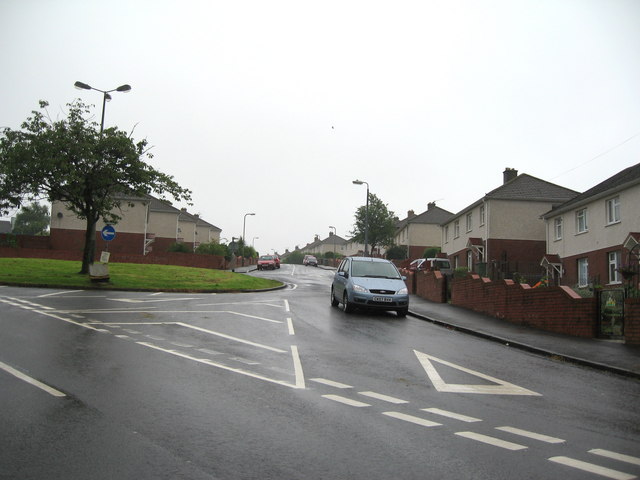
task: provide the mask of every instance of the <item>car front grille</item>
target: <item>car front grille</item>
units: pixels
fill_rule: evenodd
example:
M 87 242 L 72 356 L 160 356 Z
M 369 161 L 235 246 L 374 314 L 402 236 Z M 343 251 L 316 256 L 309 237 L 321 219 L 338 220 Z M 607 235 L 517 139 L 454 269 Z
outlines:
M 374 294 L 384 294 L 391 295 L 396 293 L 397 292 L 393 290 L 379 289 L 371 289 L 370 292 Z

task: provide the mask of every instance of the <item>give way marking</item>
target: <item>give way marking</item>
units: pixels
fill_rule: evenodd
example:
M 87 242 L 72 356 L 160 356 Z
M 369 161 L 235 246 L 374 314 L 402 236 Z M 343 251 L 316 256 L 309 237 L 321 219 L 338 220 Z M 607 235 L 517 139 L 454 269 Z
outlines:
M 452 363 L 429 355 L 419 351 L 413 350 L 435 388 L 440 392 L 457 393 L 491 394 L 496 395 L 518 395 L 541 396 L 540 394 L 513 384 Z M 464 372 L 491 382 L 494 384 L 490 385 L 483 384 L 479 385 L 449 384 L 444 381 L 434 366 L 434 362 L 457 369 Z

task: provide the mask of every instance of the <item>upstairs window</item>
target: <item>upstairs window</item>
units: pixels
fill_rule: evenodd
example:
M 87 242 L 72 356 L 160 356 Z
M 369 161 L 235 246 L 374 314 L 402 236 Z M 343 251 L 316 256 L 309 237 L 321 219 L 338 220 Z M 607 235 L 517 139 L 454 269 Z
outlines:
M 466 231 L 469 232 L 471 231 L 473 227 L 472 222 L 472 214 L 470 213 L 466 215 Z
M 455 220 L 454 223 L 454 238 L 458 238 L 460 235 L 460 229 L 459 220 Z
M 619 197 L 615 197 L 606 201 L 606 217 L 607 225 L 615 224 L 620 222 L 620 202 Z
M 444 243 L 448 243 L 449 235 L 449 227 L 447 224 L 444 228 Z
M 479 214 L 479 225 L 482 226 L 485 224 L 485 205 L 481 205 L 480 207 Z
M 585 208 L 580 210 L 576 211 L 576 233 L 584 233 L 588 231 L 587 216 L 587 209 Z
M 563 217 L 559 217 L 554 220 L 554 239 L 557 240 L 561 240 L 563 235 Z

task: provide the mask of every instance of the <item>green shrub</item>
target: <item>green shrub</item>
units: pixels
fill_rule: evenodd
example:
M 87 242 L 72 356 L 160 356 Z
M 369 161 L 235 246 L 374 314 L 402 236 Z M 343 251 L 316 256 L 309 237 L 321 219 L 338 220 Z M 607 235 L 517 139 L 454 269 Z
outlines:
M 168 252 L 170 252 L 191 253 L 192 250 L 185 244 L 183 243 L 175 242 L 168 247 Z
M 429 247 L 431 248 L 426 248 L 423 254 L 423 258 L 433 258 L 437 257 L 437 254 L 441 252 L 441 249 L 438 247 Z
M 469 272 L 469 269 L 466 267 L 458 267 L 454 270 L 453 274 L 453 278 L 465 278 Z
M 291 252 L 291 253 L 287 255 L 286 260 L 284 260 L 284 263 L 291 264 L 302 264 L 304 258 L 304 254 L 296 251 L 297 252 Z
M 393 245 L 387 250 L 386 254 L 386 258 L 390 260 L 402 260 L 406 259 L 408 254 L 407 250 L 407 246 L 403 245 Z
M 222 244 L 216 243 L 202 243 L 196 248 L 195 253 L 201 254 L 212 255 L 229 256 L 229 250 L 227 246 Z

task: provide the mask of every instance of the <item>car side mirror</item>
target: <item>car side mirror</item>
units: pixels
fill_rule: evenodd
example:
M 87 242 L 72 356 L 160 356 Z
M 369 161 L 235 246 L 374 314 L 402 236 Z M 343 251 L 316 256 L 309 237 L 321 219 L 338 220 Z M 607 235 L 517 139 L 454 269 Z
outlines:
M 407 277 L 403 275 L 402 274 L 401 279 L 404 281 L 406 281 Z
M 348 278 L 348 274 L 347 273 L 343 271 L 339 271 L 338 273 L 337 271 L 337 275 L 342 277 L 344 278 Z

